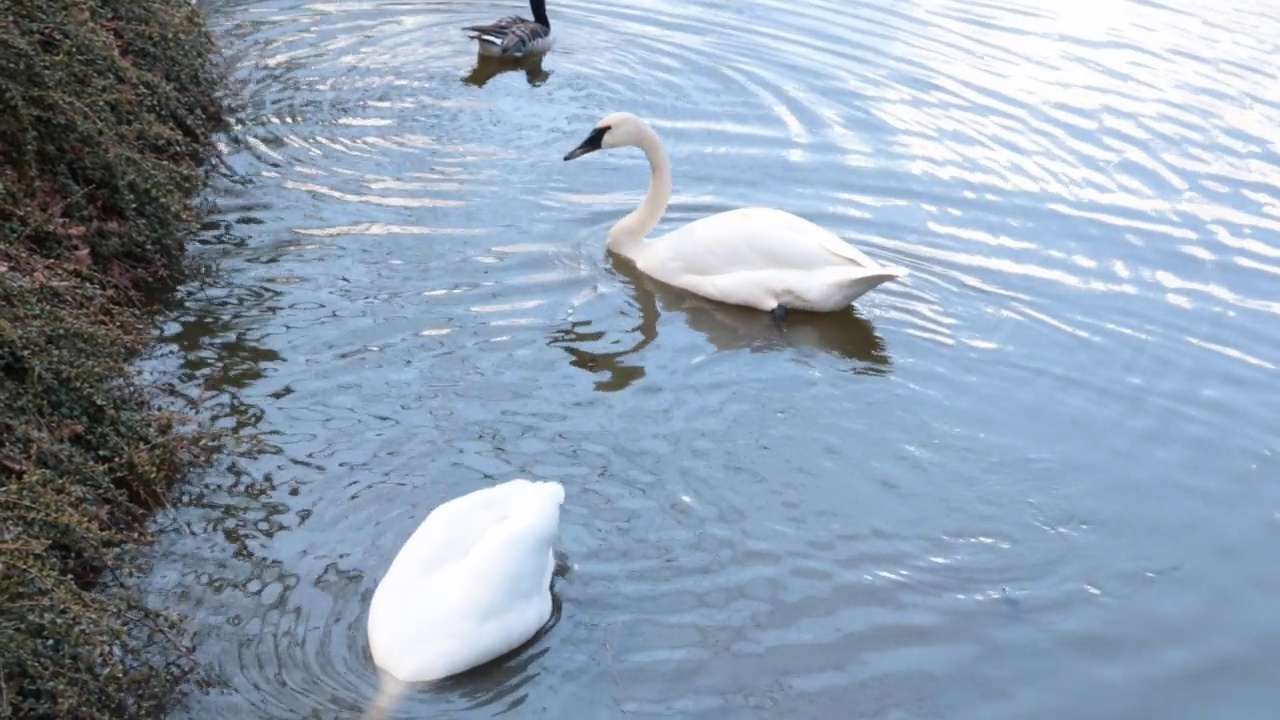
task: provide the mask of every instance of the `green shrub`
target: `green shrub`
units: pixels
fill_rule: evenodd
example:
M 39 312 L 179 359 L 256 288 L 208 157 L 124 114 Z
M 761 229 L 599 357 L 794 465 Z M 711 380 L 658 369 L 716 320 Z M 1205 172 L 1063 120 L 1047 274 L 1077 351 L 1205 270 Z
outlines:
M 48 257 L 91 266 L 113 280 L 133 285 L 174 278 L 182 268 L 185 235 L 192 219 L 190 198 L 201 182 L 201 163 L 208 153 L 210 133 L 220 121 L 220 107 L 215 92 L 219 78 L 202 18 L 187 0 L 0 0 L 0 18 L 11 18 L 7 26 L 0 24 L 0 131 L 0 236 Z
M 187 634 L 178 619 L 146 607 L 128 579 L 139 568 L 130 548 L 147 541 L 148 512 L 164 500 L 165 490 L 194 459 L 188 440 L 133 375 L 130 362 L 154 334 L 140 291 L 180 280 L 194 213 L 191 203 L 221 115 L 213 50 L 199 13 L 187 0 L 0 0 L 0 221 L 0 718 L 138 718 L 158 716 L 194 670 Z

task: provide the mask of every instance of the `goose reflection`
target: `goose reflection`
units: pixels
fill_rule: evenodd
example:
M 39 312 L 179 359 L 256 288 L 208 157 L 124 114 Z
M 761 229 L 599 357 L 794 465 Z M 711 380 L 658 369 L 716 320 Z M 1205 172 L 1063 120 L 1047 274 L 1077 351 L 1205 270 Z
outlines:
M 545 70 L 542 65 L 543 56 L 538 55 L 521 58 L 508 58 L 487 56 L 477 54 L 476 63 L 467 76 L 462 78 L 463 82 L 478 87 L 482 87 L 496 76 L 506 72 L 513 72 L 517 70 L 524 70 L 529 86 L 539 87 L 548 80 L 553 72 Z
M 556 330 L 547 344 L 565 350 L 572 366 L 607 376 L 595 383 L 595 390 L 609 392 L 620 391 L 646 375 L 644 365 L 626 362 L 626 357 L 644 349 L 658 337 L 658 319 L 663 311 L 676 313 L 683 317 L 688 327 L 703 336 L 719 351 L 746 350 L 755 353 L 807 347 L 854 362 L 849 372 L 862 375 L 888 375 L 891 369 L 891 359 L 883 340 L 876 332 L 873 324 L 852 307 L 846 312 L 790 314 L 784 330 L 780 331 L 768 317 L 754 310 L 715 302 L 657 281 L 641 272 L 624 259 L 618 257 L 612 268 L 632 288 L 640 318 L 636 326 L 617 334 L 624 338 L 638 336 L 633 344 L 615 351 L 599 352 L 584 349 L 584 345 L 606 342 L 607 330 L 594 330 L 590 320 L 578 320 Z

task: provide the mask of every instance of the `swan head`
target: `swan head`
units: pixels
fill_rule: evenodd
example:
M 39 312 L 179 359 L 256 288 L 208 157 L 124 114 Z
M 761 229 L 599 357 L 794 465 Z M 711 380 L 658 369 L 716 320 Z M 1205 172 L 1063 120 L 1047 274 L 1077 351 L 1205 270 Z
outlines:
M 627 112 L 614 112 L 602 118 L 588 136 L 579 145 L 564 156 L 563 160 L 568 161 L 599 150 L 630 146 L 641 146 L 643 138 L 652 131 L 639 117 Z

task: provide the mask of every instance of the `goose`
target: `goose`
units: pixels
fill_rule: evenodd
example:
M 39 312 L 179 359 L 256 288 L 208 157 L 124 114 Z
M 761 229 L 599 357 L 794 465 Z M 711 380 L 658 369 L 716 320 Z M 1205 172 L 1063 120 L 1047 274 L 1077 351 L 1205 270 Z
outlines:
M 366 717 L 380 717 L 408 684 L 440 680 L 491 661 L 523 645 L 545 625 L 552 614 L 551 579 L 557 563 L 553 548 L 565 493 L 560 482 L 516 479 L 451 499 L 432 510 L 402 546 L 372 595 L 367 623 L 368 646 L 379 675 L 378 696 Z
M 740 208 L 700 218 L 651 241 L 644 240 L 665 212 L 671 194 L 671 166 L 659 135 L 642 119 L 626 111 L 607 114 L 580 144 L 563 157 L 566 162 L 599 150 L 633 146 L 642 149 L 651 167 L 647 192 L 639 207 L 618 221 L 608 232 L 606 248 L 632 261 L 640 271 L 658 280 L 715 301 L 768 311 L 780 329 L 789 309 L 817 312 L 832 312 L 848 308 L 854 300 L 883 283 L 908 275 L 905 268 L 881 265 L 833 233 L 802 217 L 777 209 L 761 207 Z
M 542 55 L 553 47 L 550 24 L 546 11 L 545 0 L 529 0 L 533 17 L 532 21 L 517 15 L 503 17 L 490 24 L 465 27 L 470 39 L 477 40 L 479 53 L 485 56 L 509 58 L 521 58 L 527 55 Z

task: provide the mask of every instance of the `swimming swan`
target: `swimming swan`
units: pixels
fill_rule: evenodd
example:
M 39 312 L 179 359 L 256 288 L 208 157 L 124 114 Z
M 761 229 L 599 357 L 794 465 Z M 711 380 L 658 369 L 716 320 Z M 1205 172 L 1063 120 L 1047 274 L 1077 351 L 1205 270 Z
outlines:
M 907 269 L 879 264 L 826 229 L 793 214 L 771 208 L 755 207 L 736 209 L 701 218 L 647 243 L 644 238 L 656 225 L 667 207 L 671 190 L 670 162 L 660 139 L 650 126 L 631 113 L 617 112 L 605 116 L 583 142 L 564 156 L 565 162 L 602 149 L 635 146 L 643 150 L 651 168 L 648 190 L 640 206 L 617 222 L 608 233 L 607 248 L 633 261 L 640 270 L 656 279 L 713 300 L 768 311 L 780 326 L 788 309 L 829 312 L 847 308 L 858 297 L 885 282 L 907 275 Z
M 375 590 L 370 604 L 367 631 L 371 655 L 379 670 L 379 693 L 369 716 L 379 717 L 407 684 L 439 680 L 493 660 L 521 646 L 543 627 L 553 613 L 550 585 L 556 562 L 552 545 L 557 534 L 564 489 L 560 483 L 516 479 L 455 498 L 433 509 L 403 545 Z
M 520 58 L 526 55 L 542 55 L 553 47 L 550 24 L 546 11 L 545 0 L 529 0 L 533 21 L 515 15 L 503 17 L 490 24 L 464 27 L 470 38 L 478 41 L 478 50 L 481 55 L 493 57 Z

